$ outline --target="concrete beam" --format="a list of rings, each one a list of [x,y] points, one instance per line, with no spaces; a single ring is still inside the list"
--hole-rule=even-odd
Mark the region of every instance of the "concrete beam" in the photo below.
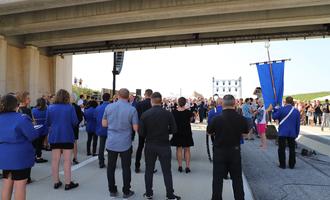
[[[115,10],[111,9],[124,5],[125,1],[113,1],[106,4],[95,4],[87,9],[80,9],[76,7],[46,11],[41,11],[35,14],[31,17],[30,13],[0,17],[1,21],[0,25],[0,33],[9,36],[33,33],[53,31],[87,27],[91,27],[109,25],[156,20],[184,18],[197,16],[214,15],[259,11],[293,8],[298,8],[314,6],[323,6],[330,5],[330,0],[272,0],[266,1],[262,0],[246,1],[248,0],[230,1],[203,2],[185,5],[163,7],[160,2],[158,7],[148,8],[148,4],[144,4],[137,10],[131,10],[127,11],[119,9]],[[126,1],[127,6],[135,7],[133,2]],[[98,13],[101,8],[106,12]]]
[[[7,42],[4,37],[0,35],[0,96],[6,94],[6,82],[7,64]]]
[[[33,11],[42,10],[72,6],[101,2],[107,1],[105,0],[13,0],[7,1],[0,1],[0,15],[5,15],[14,14]]]
[[[282,27],[274,29],[270,28],[266,29],[254,29],[234,31],[204,33],[198,34],[198,39],[196,39],[196,35],[189,34],[181,35],[167,36],[147,38],[140,38],[125,40],[119,40],[106,42],[80,43],[81,44],[58,46],[48,48],[48,55],[73,54],[77,54],[89,52],[89,53],[108,52],[108,51],[137,50],[153,48],[159,48],[182,47],[196,45],[218,44],[238,42],[249,42],[264,41],[269,39],[274,40],[286,40],[296,38],[304,39],[305,38],[313,38],[317,37],[330,36],[330,32],[322,25],[312,25],[310,26],[286,27]]]
[[[285,27],[304,26],[330,23],[330,6],[319,6],[321,7],[293,9],[266,11],[247,13],[228,14],[222,15],[197,17],[171,20],[165,20],[127,24],[115,25],[101,27],[44,33],[28,35],[26,38],[26,44],[33,44],[41,47],[92,42],[130,39],[167,36],[200,33],[232,31]]]

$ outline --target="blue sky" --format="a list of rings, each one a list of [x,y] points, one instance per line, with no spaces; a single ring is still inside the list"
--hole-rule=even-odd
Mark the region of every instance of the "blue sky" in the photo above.
[[[241,75],[243,80],[243,97],[251,96],[254,89],[259,83],[257,72],[255,66],[249,66],[250,63],[267,60],[267,55],[264,42],[247,42],[243,43],[212,45],[188,47],[156,49],[132,51],[126,51],[124,65],[122,72],[118,77],[117,87],[126,87],[133,91],[138,88],[144,89],[149,88],[162,92],[166,96],[178,95],[181,87],[183,95],[189,97],[194,90],[207,96],[212,96],[212,77],[219,79],[236,79]],[[271,41],[270,46],[271,59],[280,59],[291,58],[291,61],[287,62],[285,68],[285,83],[284,94],[293,94],[318,91],[330,91],[330,83],[329,79],[330,69],[330,39],[315,39],[280,41]],[[112,88],[112,53],[103,53],[99,54],[85,54],[73,56],[73,77],[83,78],[85,86],[95,89],[108,88]]]

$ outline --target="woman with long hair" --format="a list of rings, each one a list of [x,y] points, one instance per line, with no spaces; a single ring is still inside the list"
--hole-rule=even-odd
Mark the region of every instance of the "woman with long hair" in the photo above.
[[[183,97],[178,98],[178,105],[177,109],[172,112],[176,122],[177,126],[177,133],[173,134],[173,138],[171,140],[171,145],[177,147],[176,155],[177,157],[179,168],[178,166],[178,171],[181,173],[183,170],[182,166],[182,162],[183,158],[182,153],[184,150],[184,157],[186,164],[185,173],[190,173],[191,172],[190,167],[190,160],[191,156],[190,151],[190,147],[194,145],[194,143],[192,135],[191,125],[190,123],[193,116],[193,113],[189,110],[186,107],[187,100]]]
[[[23,92],[19,92],[16,94],[16,98],[17,98],[19,104],[18,111],[19,112],[26,115],[31,118],[32,122],[34,121],[32,114],[32,111],[30,107],[31,100],[29,92],[25,92],[27,91]],[[30,167],[29,175],[27,183],[29,184],[33,182],[32,178],[31,177],[31,169]]]
[[[18,101],[16,97],[10,94],[9,94],[2,97],[0,103],[0,167],[3,171],[3,182],[1,198],[3,200],[10,200],[14,189],[15,193],[15,200],[26,200],[26,187],[27,181],[30,175],[31,168],[35,162],[35,153],[32,144],[33,140],[39,137],[38,133],[34,128],[31,118],[24,114],[18,113]]]
[[[36,139],[33,143],[34,146],[36,151],[36,163],[44,163],[49,161],[47,160],[42,158],[42,150],[43,142],[48,134],[48,130],[46,126],[45,125],[47,108],[47,104],[45,99],[43,98],[39,98],[38,100],[37,98],[37,103],[36,107],[32,109],[32,114],[33,118],[35,121],[35,125],[40,126],[37,130],[39,133],[40,137]]]
[[[54,185],[54,189],[57,189],[63,185],[59,178],[59,166],[61,155],[63,152],[64,162],[65,190],[69,190],[75,188],[80,185],[71,181],[71,160],[72,150],[74,147],[75,138],[74,137],[74,127],[78,125],[78,121],[76,113],[74,107],[70,103],[70,94],[66,90],[60,89],[56,94],[54,104],[50,105],[47,110],[46,124],[50,128],[49,137],[49,141],[52,151],[52,174]]]

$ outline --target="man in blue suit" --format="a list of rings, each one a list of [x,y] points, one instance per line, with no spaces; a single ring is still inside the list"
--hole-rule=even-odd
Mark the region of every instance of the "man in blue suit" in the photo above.
[[[106,107],[110,104],[109,99],[110,101],[110,94],[108,93],[104,93],[102,97],[103,103],[96,108],[95,111],[94,116],[96,119],[96,135],[98,135],[100,139],[99,150],[98,158],[99,160],[99,166],[100,168],[104,168],[105,167],[104,156],[105,146],[107,138],[107,129],[106,127],[102,127],[102,121],[105,110]]]
[[[210,110],[208,114],[208,119],[207,121],[209,125],[212,121],[214,117],[219,116],[222,112],[223,108],[222,107],[222,98],[218,98],[216,102],[216,104],[213,109]]]
[[[294,103],[293,98],[289,96],[290,97],[286,97],[285,106],[277,109],[277,108],[274,109],[273,118],[274,119],[279,121],[279,137],[278,141],[279,145],[278,149],[279,165],[280,168],[285,169],[286,167],[286,154],[285,156],[286,142],[289,147],[289,166],[292,170],[295,166],[296,161],[295,150],[295,140],[298,136],[300,131],[300,114],[298,110],[293,107]]]

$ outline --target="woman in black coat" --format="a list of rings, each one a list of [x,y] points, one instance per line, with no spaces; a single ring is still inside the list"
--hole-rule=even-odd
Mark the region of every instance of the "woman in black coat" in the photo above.
[[[79,126],[83,119],[83,113],[80,106],[78,106],[75,102],[74,95],[72,95],[73,97],[72,101],[72,105],[74,108],[75,109],[78,120],[78,125],[74,127],[74,134],[75,140],[73,152],[73,164],[79,164],[77,157],[78,150],[77,141],[79,138]]]

